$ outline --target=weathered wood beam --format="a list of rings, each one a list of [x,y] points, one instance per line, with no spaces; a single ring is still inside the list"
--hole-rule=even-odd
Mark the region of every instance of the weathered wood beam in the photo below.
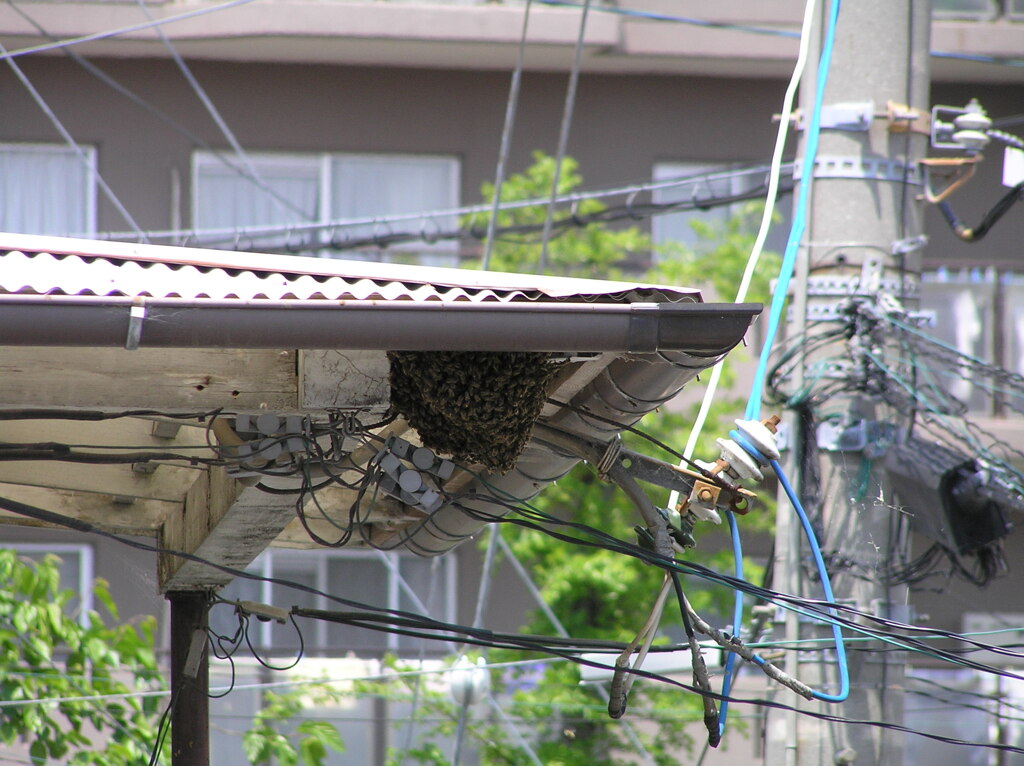
[[[116,411],[130,409],[150,409],[180,412],[207,411],[219,408],[234,410],[298,411],[299,407],[295,351],[272,350],[190,349],[141,349],[0,347],[0,409],[46,408],[93,409]]]
[[[140,472],[130,463],[108,465],[76,463],[56,460],[0,460],[0,482],[92,493],[127,499],[149,499],[180,503],[202,468],[179,464],[148,464],[150,472]],[[154,421],[134,418],[119,419],[90,422],[63,420],[0,420],[0,442],[11,444],[36,444],[57,443],[74,446],[77,451],[113,457],[128,452],[175,452],[187,457],[216,457],[212,449],[193,449],[206,443],[205,428],[181,428],[172,439],[154,435]]]
[[[187,493],[180,512],[169,515],[160,532],[161,547],[188,553],[217,564],[236,569],[245,569],[280,533],[295,516],[296,496],[270,494],[253,487],[245,486],[233,479],[221,468],[213,468],[203,472]],[[232,575],[198,562],[163,554],[158,565],[161,591],[165,592],[215,588],[226,584],[233,579]]]
[[[0,483],[0,497],[6,498],[82,520],[108,532],[139,536],[156,537],[168,516],[179,512],[183,503],[155,500],[137,500],[129,504],[118,503],[111,495],[21,485]],[[0,511],[0,524],[11,524],[29,526],[50,526],[20,515]]]

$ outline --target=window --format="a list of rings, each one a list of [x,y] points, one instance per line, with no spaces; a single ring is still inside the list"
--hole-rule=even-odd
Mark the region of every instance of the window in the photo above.
[[[933,16],[938,19],[965,19],[986,20],[995,18],[999,11],[997,0],[934,0],[933,11]]]
[[[271,550],[261,555],[249,570],[264,577],[294,581],[315,589],[374,606],[424,613],[451,623],[455,617],[455,555],[426,559],[396,552],[313,550]],[[379,656],[386,652],[418,655],[422,644],[428,656],[447,653],[443,643],[372,631],[336,623],[303,620],[301,624],[306,653],[327,656]],[[223,590],[222,597],[233,600],[252,600],[284,607],[296,605],[317,609],[342,610],[347,608],[317,595],[264,581],[236,580]],[[298,651],[299,645],[296,629],[291,624],[265,623],[252,620],[250,624],[250,638],[253,643],[277,654]],[[233,635],[237,622],[228,607],[218,607],[211,611],[211,626],[222,634]]]
[[[76,617],[83,626],[88,625],[88,613],[93,607],[93,595],[92,591],[94,578],[93,559],[93,551],[90,545],[31,543],[10,543],[2,546],[18,553],[22,557],[40,561],[50,553],[59,557],[60,587],[78,594],[67,602],[66,608],[68,614]]]
[[[1005,741],[1015,744],[1020,742],[1021,730],[1018,709],[1024,695],[1024,685],[1017,681],[967,670],[956,670],[919,667],[910,669],[905,684],[903,724],[911,729],[938,733],[971,741],[994,742],[992,725],[997,715],[1002,716]],[[952,747],[927,738],[910,736],[904,739],[904,763],[937,766],[986,766],[992,762],[990,753],[981,748]],[[1021,764],[1022,760],[1019,755],[1011,755],[1006,764]]]
[[[653,196],[654,203],[691,202],[699,204],[702,200],[713,199],[739,193],[762,185],[765,179],[763,174],[727,175],[732,166],[720,163],[676,162],[655,163],[652,176],[655,182],[718,174],[718,177],[655,190]],[[674,241],[690,247],[698,246],[701,241],[693,225],[694,220],[713,226],[720,226],[743,209],[744,201],[705,209],[691,209],[655,216],[652,222],[652,235],[657,246]],[[784,249],[788,232],[788,221],[791,209],[791,198],[787,195],[780,195],[775,208],[784,221],[773,224],[765,248],[779,252]],[[756,230],[760,218],[750,223]]]
[[[36,144],[0,144],[0,229],[9,232],[34,234],[90,236],[95,233],[96,201],[95,149],[84,147],[86,162],[70,147]]]
[[[255,241],[256,247],[293,247],[300,244],[303,251],[319,255],[380,260],[413,261],[429,265],[457,265],[455,242],[393,244],[386,250],[371,247],[355,251],[332,249],[329,245],[387,234],[392,231],[423,231],[428,233],[456,226],[454,216],[406,220],[392,225],[385,221],[357,226],[340,226],[309,232],[298,230],[299,225],[354,220],[365,220],[454,208],[459,202],[459,164],[456,158],[443,156],[358,154],[289,155],[253,154],[248,157],[263,185],[239,171],[237,160],[230,165],[211,153],[201,152],[193,156],[193,226],[198,229],[281,228],[279,236]]]

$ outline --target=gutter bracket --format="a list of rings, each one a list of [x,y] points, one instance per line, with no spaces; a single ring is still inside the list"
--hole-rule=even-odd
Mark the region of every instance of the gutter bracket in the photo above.
[[[127,334],[124,347],[127,350],[134,350],[138,349],[140,343],[143,325],[147,313],[144,296],[136,296],[133,300],[129,313],[128,326]]]
[[[630,307],[630,317],[628,327],[627,347],[629,352],[655,353],[659,348],[659,316],[660,308],[658,303],[632,303]]]

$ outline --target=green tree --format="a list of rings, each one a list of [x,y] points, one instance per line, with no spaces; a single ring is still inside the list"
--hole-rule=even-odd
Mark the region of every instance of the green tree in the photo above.
[[[37,562],[22,559],[12,550],[0,550],[0,671],[0,697],[5,703],[0,709],[0,741],[8,745],[26,743],[33,763],[55,762],[78,765],[112,766],[145,763],[156,735],[155,724],[163,698],[133,696],[137,692],[152,690],[162,680],[153,651],[156,620],[149,616],[136,623],[107,625],[97,610],[85,615],[84,625],[66,609],[75,594],[60,587],[58,561],[53,555]],[[104,581],[97,580],[93,594],[115,623],[119,622],[117,608]]]

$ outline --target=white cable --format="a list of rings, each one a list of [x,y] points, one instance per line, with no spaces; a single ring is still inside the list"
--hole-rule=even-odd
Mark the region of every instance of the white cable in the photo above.
[[[745,299],[765,243],[775,209],[782,166],[782,157],[789,130],[795,97],[807,61],[811,35],[810,30],[818,0],[807,0],[801,30],[798,57],[785,94],[772,160],[764,214],[735,299],[738,304]],[[723,366],[721,360],[712,370],[698,414],[692,426],[683,454],[687,459],[692,458],[718,388]],[[670,493],[668,505],[671,509],[679,502],[679,493],[674,490]],[[685,466],[686,460],[679,464]]]

